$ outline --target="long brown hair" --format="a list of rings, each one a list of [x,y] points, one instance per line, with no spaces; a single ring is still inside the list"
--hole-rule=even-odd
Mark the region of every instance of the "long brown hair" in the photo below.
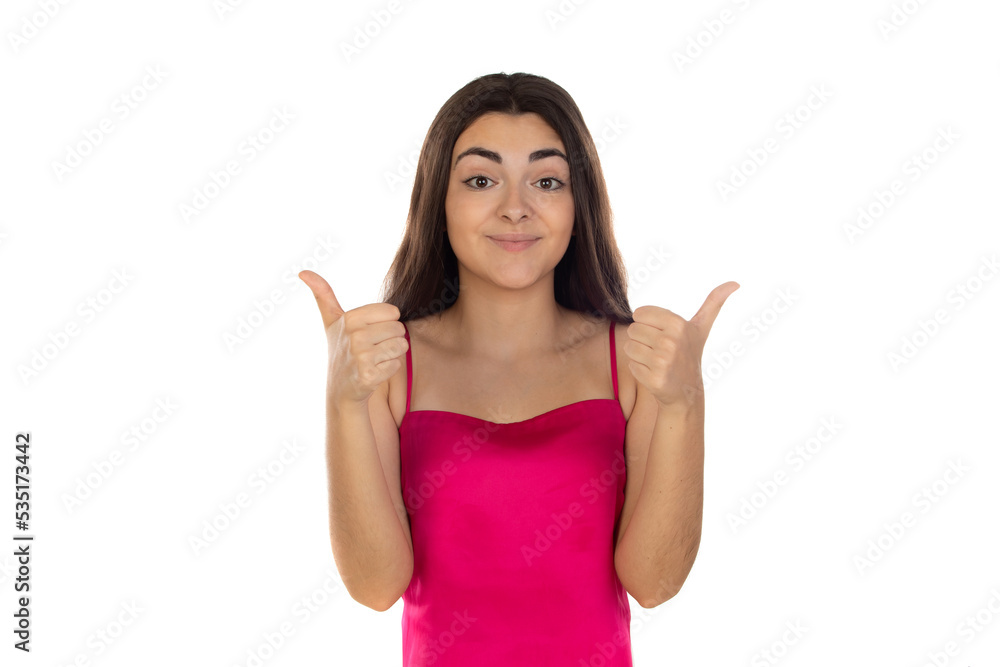
[[[627,270],[614,239],[610,203],[595,144],[576,103],[562,87],[541,76],[518,72],[489,74],[473,80],[452,95],[440,109],[427,132],[419,156],[404,236],[383,283],[381,301],[397,306],[401,322],[446,310],[458,299],[458,260],[447,238],[445,204],[453,150],[459,135],[480,116],[490,112],[517,114],[536,112],[556,131],[567,150],[575,212],[574,231],[566,251],[554,271],[554,295],[557,303],[567,308],[631,324],[632,312],[627,300]]]

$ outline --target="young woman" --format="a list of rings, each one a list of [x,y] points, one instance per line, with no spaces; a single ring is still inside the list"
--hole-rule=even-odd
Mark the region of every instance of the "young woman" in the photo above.
[[[383,301],[344,311],[327,282],[309,270],[299,274],[316,295],[329,341],[327,446],[332,544],[337,567],[352,598],[374,609],[386,610],[403,596],[403,666],[631,665],[629,592],[643,607],[654,607],[676,594],[692,567],[701,536],[704,405],[700,361],[708,331],[736,283],[719,285],[690,322],[657,306],[628,307],[625,266],[614,240],[609,200],[593,140],[574,101],[565,90],[543,77],[517,73],[483,75],[456,92],[437,113],[421,150],[404,237],[383,286]]]

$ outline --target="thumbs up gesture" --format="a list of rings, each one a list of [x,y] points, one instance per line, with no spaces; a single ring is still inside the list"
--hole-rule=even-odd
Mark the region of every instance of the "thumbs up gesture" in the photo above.
[[[332,400],[365,403],[379,385],[397,372],[406,361],[400,357],[408,350],[408,341],[404,338],[405,326],[399,321],[400,311],[396,306],[386,303],[370,303],[345,312],[327,281],[313,271],[303,270],[297,275],[312,291],[316,299],[327,336],[329,357],[328,394]]]
[[[740,284],[730,281],[715,288],[708,296],[700,309],[689,321],[667,309],[652,305],[645,305],[633,310],[633,322],[627,328],[629,339],[622,347],[629,359],[628,367],[635,379],[653,395],[662,407],[685,401],[690,405],[703,391],[701,363],[702,353],[711,328],[724,303]]]

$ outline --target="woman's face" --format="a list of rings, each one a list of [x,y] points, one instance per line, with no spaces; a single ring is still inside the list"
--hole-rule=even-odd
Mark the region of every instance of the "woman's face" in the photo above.
[[[537,113],[514,115],[492,112],[479,117],[459,136],[453,150],[445,205],[448,237],[460,265],[460,282],[465,286],[461,271],[470,272],[480,279],[508,288],[527,287],[555,269],[569,245],[574,223],[574,207],[566,150],[558,135]],[[530,239],[526,242],[505,242],[504,239]]]

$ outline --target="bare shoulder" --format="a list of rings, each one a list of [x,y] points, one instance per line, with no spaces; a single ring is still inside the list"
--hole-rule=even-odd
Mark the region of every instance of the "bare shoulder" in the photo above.
[[[619,400],[627,422],[635,406],[637,395],[637,384],[628,366],[630,360],[623,348],[630,339],[628,335],[628,323],[617,322],[614,327],[615,335],[615,352],[619,393]]]
[[[390,411],[398,427],[401,423],[406,407],[407,378],[406,353],[400,356],[401,364],[397,371],[385,381],[380,389],[382,396],[387,397]],[[414,344],[422,348],[436,340],[440,337],[440,317],[433,315],[408,320],[404,323],[409,336],[411,349]]]
[[[615,337],[615,359],[618,384],[618,396],[624,417],[628,420],[636,402],[636,382],[628,366],[629,358],[623,349],[628,340],[628,323],[616,322],[614,329]],[[609,319],[588,313],[576,311],[572,314],[575,318],[572,331],[567,341],[567,345],[576,346],[593,337],[601,341],[600,346],[603,351],[604,358],[608,357],[607,339],[608,341]]]

